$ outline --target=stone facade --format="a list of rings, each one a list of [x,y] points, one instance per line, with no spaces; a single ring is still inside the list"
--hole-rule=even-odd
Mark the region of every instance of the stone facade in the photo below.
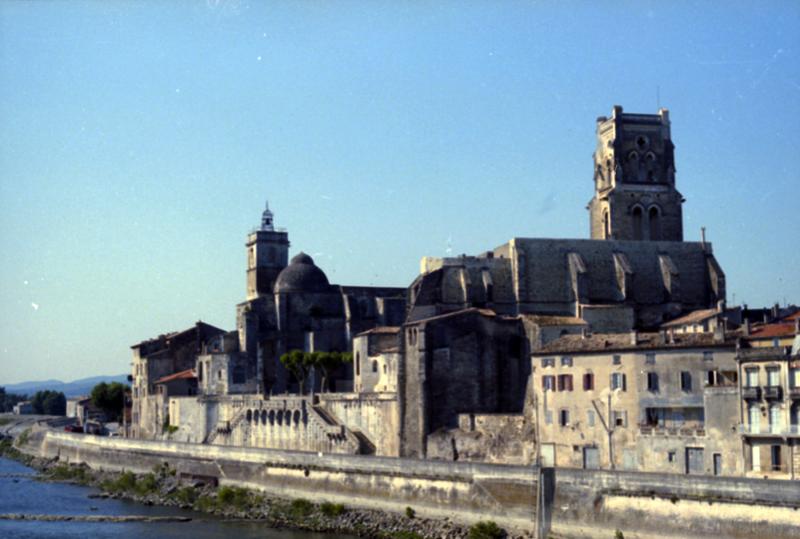
[[[740,444],[732,434],[738,422],[736,381],[735,344],[732,340],[715,339],[713,334],[697,335],[636,334],[629,335],[607,334],[563,337],[532,353],[533,388],[542,459],[557,466],[592,468],[612,468],[677,473],[740,475],[742,471]]]

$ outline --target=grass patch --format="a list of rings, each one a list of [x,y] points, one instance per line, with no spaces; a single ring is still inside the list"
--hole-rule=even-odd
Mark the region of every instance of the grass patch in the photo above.
[[[312,513],[314,508],[313,504],[307,499],[298,498],[292,501],[290,508],[290,513],[292,517],[299,518],[306,517]]]
[[[47,476],[51,479],[58,481],[75,481],[84,484],[91,482],[92,477],[87,472],[86,468],[77,466],[72,466],[65,464],[61,464],[47,471]]]
[[[345,512],[345,508],[343,504],[333,503],[329,502],[325,502],[320,505],[320,510],[324,516],[334,518],[339,516]]]
[[[12,419],[7,417],[2,417],[4,418],[0,418],[0,426],[3,426],[11,423],[12,421]]]
[[[172,496],[180,503],[184,505],[193,505],[197,500],[198,495],[196,490],[190,486],[179,488]]]
[[[217,493],[217,500],[220,507],[233,507],[238,510],[244,510],[249,508],[251,504],[251,498],[250,493],[247,489],[227,486],[222,486]]]
[[[470,539],[501,539],[505,537],[505,533],[494,521],[480,521],[470,527],[468,537]]]

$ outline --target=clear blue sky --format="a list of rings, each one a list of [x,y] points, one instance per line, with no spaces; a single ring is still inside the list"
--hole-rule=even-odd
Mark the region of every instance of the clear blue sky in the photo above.
[[[1,2],[0,13],[0,383],[53,377],[64,379],[128,371],[131,343],[202,320],[233,330],[236,304],[245,297],[245,233],[258,223],[264,200],[269,197],[278,224],[289,228],[292,252],[308,251],[334,283],[407,286],[416,275],[420,257],[481,252],[515,237],[589,237],[587,203],[591,197],[595,118],[620,103],[629,112],[656,113],[658,102],[671,110],[679,187],[685,198],[685,237],[695,241],[704,225],[727,276],[729,299],[756,305],[800,301],[798,201],[800,197],[800,3],[796,2],[575,2],[209,2]]]

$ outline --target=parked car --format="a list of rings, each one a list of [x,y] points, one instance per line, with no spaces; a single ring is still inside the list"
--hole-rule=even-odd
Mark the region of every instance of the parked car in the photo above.
[[[73,424],[74,425],[69,425],[65,426],[64,430],[67,432],[76,433],[82,433],[84,432],[83,427],[79,425]]]

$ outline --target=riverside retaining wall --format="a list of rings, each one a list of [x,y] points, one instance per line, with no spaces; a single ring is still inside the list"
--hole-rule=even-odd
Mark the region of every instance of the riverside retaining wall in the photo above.
[[[492,519],[505,528],[533,530],[537,472],[533,467],[343,455],[108,438],[48,431],[39,439],[39,455],[103,469],[148,472],[156,465],[167,462],[182,475],[214,478],[221,484],[239,485],[288,498],[304,497],[315,501],[328,500],[358,506],[401,512],[409,505],[422,515],[448,518],[463,523]],[[800,481],[787,481],[592,470],[556,469],[553,490],[544,497],[552,502],[545,508],[554,534],[570,537],[612,537],[618,528],[627,537],[672,537],[779,538],[800,537]]]

